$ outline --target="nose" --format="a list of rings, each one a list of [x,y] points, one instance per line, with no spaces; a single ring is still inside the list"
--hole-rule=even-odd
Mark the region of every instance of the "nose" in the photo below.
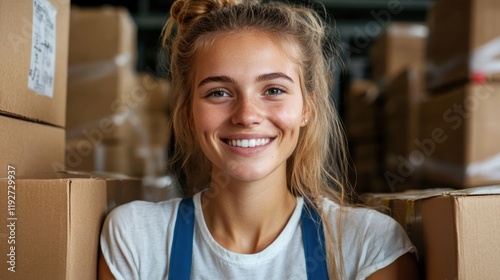
[[[235,103],[234,110],[232,116],[232,120],[233,124],[241,126],[249,127],[257,125],[263,122],[263,108],[262,104],[260,104],[259,100],[250,96],[240,96]]]

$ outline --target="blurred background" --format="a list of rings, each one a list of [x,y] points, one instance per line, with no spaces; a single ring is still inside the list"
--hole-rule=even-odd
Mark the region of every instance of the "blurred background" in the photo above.
[[[353,69],[357,78],[369,75],[368,70],[369,64],[367,54],[373,40],[392,21],[405,22],[416,22],[421,23],[425,22],[428,9],[432,1],[428,0],[326,0],[318,2],[323,3],[328,12],[333,18],[343,41],[349,46],[350,67],[359,69]],[[105,5],[126,7],[133,17],[138,29],[137,46],[138,50],[137,70],[143,70],[147,68],[157,69],[157,57],[158,39],[168,14],[172,1],[152,0],[127,0],[123,1],[113,0],[73,0],[71,5],[83,7],[99,7]]]
[[[350,148],[354,167],[351,173],[352,182],[358,193],[373,191],[396,191],[396,186],[387,186],[382,175],[384,170],[383,131],[381,121],[374,118],[380,113],[374,106],[381,106],[379,85],[382,79],[385,79],[388,72],[396,73],[407,65],[415,63],[420,68],[423,64],[424,41],[428,33],[426,23],[427,17],[432,1],[428,0],[347,0],[329,0],[322,2],[338,32],[342,42],[342,61],[339,65],[339,71],[334,74],[337,81],[333,94],[337,108],[349,131]],[[133,64],[134,72],[143,73],[160,79],[165,76],[159,51],[161,30],[167,18],[172,1],[146,0],[129,1],[97,0],[90,1],[74,0],[72,4],[72,24],[70,34],[70,58],[68,102],[68,143],[76,145],[83,126],[96,116],[83,119],[80,112],[72,109],[72,104],[81,109],[84,101],[74,96],[71,89],[72,79],[72,68],[77,68],[83,61],[72,62],[72,58],[85,56],[84,52],[92,52],[91,47],[95,48],[94,52],[107,52],[99,47],[110,48],[110,44],[100,43],[95,39],[95,45],[85,44],[82,28],[89,31],[89,25],[82,15],[80,21],[78,14],[83,14],[85,10],[106,9],[120,8],[130,16],[134,28],[129,27],[128,35],[126,30],[121,30],[126,36],[133,36],[135,40],[128,51],[134,58]],[[104,21],[101,26],[95,26],[96,31],[88,35],[95,37],[97,33],[106,34],[106,26]],[[399,190],[410,186],[409,180],[404,179],[404,185],[398,183]],[[395,31],[386,38],[381,38],[391,26]],[[392,37],[403,38],[400,42],[392,42]],[[111,144],[107,143],[105,151],[110,151]],[[350,128],[348,123],[349,113],[351,113],[351,121]],[[107,168],[101,164],[92,168]],[[84,46],[82,50],[74,50],[79,46]],[[117,54],[125,50],[114,49]],[[73,114],[80,120],[73,121]],[[86,170],[92,166],[82,166]],[[379,47],[375,50],[377,39]],[[155,172],[162,169],[154,167]],[[81,44],[73,43],[78,39]],[[155,153],[160,161],[162,157]],[[109,102],[115,99],[110,96]],[[85,39],[93,40],[91,36]]]
[[[172,1],[148,0],[54,0],[0,1],[0,165],[3,170],[0,181],[4,195],[0,195],[4,218],[24,221],[2,236],[9,236],[9,242],[1,242],[0,249],[12,260],[14,252],[10,238],[18,233],[20,248],[18,262],[18,279],[31,279],[35,275],[43,275],[50,279],[72,279],[95,274],[100,227],[106,213],[118,205],[134,200],[160,201],[182,195],[165,168],[170,136],[166,128],[171,114],[170,87],[162,67],[159,38]],[[500,7],[499,0],[324,0],[323,4],[338,32],[342,47],[341,60],[335,74],[336,86],[331,94],[345,127],[351,165],[349,172],[350,183],[360,198],[357,202],[374,207],[394,217],[406,231],[418,250],[422,279],[494,279],[499,274],[500,228],[500,144]],[[0,272],[0,279],[10,279],[11,275],[5,269]]]
[[[367,0],[324,0],[323,4],[342,42],[341,61],[335,76],[337,82],[332,95],[347,132],[350,154],[353,167],[350,173],[351,182],[357,193],[388,192],[435,187],[461,188],[494,184],[497,178],[491,174],[498,164],[494,157],[500,149],[482,137],[470,135],[470,131],[480,132],[491,127],[487,113],[469,106],[477,90],[496,91],[484,85],[494,85],[496,67],[493,58],[498,53],[495,42],[500,29],[492,27],[499,22],[495,12],[498,5],[495,1]],[[165,74],[159,50],[161,30],[168,16],[170,1],[146,0],[136,1],[76,0],[72,2],[69,58],[67,140],[79,140],[83,128],[92,128],[91,122],[109,114],[110,105],[122,91],[134,86],[125,82],[114,84],[108,101],[103,102],[103,112],[87,115],[74,108],[80,108],[89,100],[81,86],[75,86],[86,76],[88,65],[99,65],[111,58],[121,58],[120,63],[113,62],[116,78],[125,81],[127,75],[141,77],[139,83],[149,83],[147,79],[153,78],[159,87],[169,87],[162,78]],[[168,136],[157,133],[166,120],[152,115],[165,113],[168,103],[153,109],[134,110],[133,116],[142,121],[141,132],[131,128],[151,150],[143,149],[142,155],[148,154],[146,172],[158,172],[163,169],[157,164],[162,161],[161,151],[166,147],[160,147]],[[120,136],[115,133],[103,150],[111,153],[111,145],[122,145],[129,130]],[[85,91],[106,87],[93,80]],[[93,168],[106,168],[104,163],[96,163]],[[476,103],[492,103],[477,97]],[[168,102],[160,91],[156,97]],[[130,126],[130,115],[124,122]],[[452,112],[444,116],[449,106]],[[99,71],[89,71],[94,75]]]

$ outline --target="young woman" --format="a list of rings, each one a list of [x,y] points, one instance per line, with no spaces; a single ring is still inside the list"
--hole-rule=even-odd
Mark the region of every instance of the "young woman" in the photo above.
[[[230,0],[176,0],[171,9],[171,17],[165,28],[164,46],[168,51],[175,104],[172,124],[175,137],[175,153],[172,157],[173,165],[181,166],[187,186],[183,187],[194,196],[190,199],[175,199],[159,203],[135,202],[117,208],[106,218],[101,237],[100,279],[398,279],[416,279],[415,249],[399,225],[389,217],[372,210],[347,206],[346,167],[344,137],[330,99],[332,54],[336,50],[328,35],[328,27],[312,9],[279,3],[234,3]]]

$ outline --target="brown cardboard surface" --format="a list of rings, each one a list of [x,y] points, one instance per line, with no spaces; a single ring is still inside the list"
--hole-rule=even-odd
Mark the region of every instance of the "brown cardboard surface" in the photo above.
[[[500,225],[500,221],[494,218],[496,213],[500,213],[500,187],[475,188],[464,190],[424,190],[411,194],[407,193],[387,194],[375,194],[369,195],[367,200],[371,206],[388,205],[393,217],[406,229],[422,229],[409,236],[415,244],[421,244],[419,250],[421,257],[420,261],[425,264],[425,279],[433,280],[450,279],[495,279],[500,272],[499,259],[500,242],[498,236]],[[415,217],[413,225],[409,224],[407,218]]]
[[[132,18],[126,8],[106,6],[101,8],[87,8],[71,7],[70,28],[69,53],[69,66],[82,65],[94,62],[104,62],[115,59],[120,55],[130,56],[129,60],[134,62],[136,54],[136,44],[137,28]]]
[[[464,0],[460,1],[450,0],[442,0],[436,2],[431,8],[429,22],[430,34],[428,42],[427,52],[428,74],[427,72],[428,88],[434,90],[451,84],[462,83],[466,83],[470,78],[473,73],[471,71],[471,58],[478,52],[480,48],[500,37],[500,17],[497,16],[500,11],[500,2],[495,0]],[[486,66],[487,63],[492,62],[500,56],[497,50],[496,56],[487,59],[482,65]],[[499,71],[489,73],[491,79],[498,79]],[[497,45],[496,49],[500,49]]]
[[[423,89],[423,70],[412,68],[408,68],[395,77],[388,86],[385,96],[384,117],[385,115],[384,140],[384,165],[387,170],[396,173],[398,172],[398,168],[401,163],[401,157],[409,162],[411,153],[419,148],[414,144],[418,137],[419,106],[425,96]],[[415,186],[417,181],[416,174],[412,174],[410,178],[411,183]]]
[[[380,169],[379,159],[381,150],[382,148],[380,143],[374,142],[369,143],[357,143],[353,145],[352,150],[352,156],[357,172],[362,173],[377,173]]]
[[[69,26],[68,28],[70,4],[70,0],[49,0],[57,10],[56,21],[56,51],[54,81],[54,92],[52,98],[38,94],[28,88],[28,77],[31,59],[33,12],[33,1],[2,1],[0,12],[0,49],[0,63],[0,114],[5,114],[17,116],[32,120],[46,123],[61,127],[65,127],[67,74]]]
[[[389,82],[401,71],[407,66],[423,67],[424,61],[424,54],[427,32],[427,28],[419,24],[397,23],[391,23],[387,28],[375,41],[372,46],[370,57],[372,65],[372,77],[377,83],[381,82]]]
[[[390,191],[389,185],[387,183],[384,179],[382,173],[382,166],[380,163],[382,159],[382,143],[376,141],[368,142],[359,142],[353,141],[350,145],[350,152],[352,157],[353,169],[350,175],[350,181],[355,187],[356,193],[379,192]]]
[[[98,238],[102,221],[106,212],[106,186],[104,180],[90,182],[80,179],[78,180],[16,180],[16,206],[15,210],[16,226],[15,234],[16,270],[14,274],[4,268],[0,272],[0,278],[5,279],[36,279],[42,276],[48,279],[96,279]],[[6,180],[1,180],[3,194],[1,200],[3,205],[7,205],[7,185]],[[2,252],[7,252],[6,243],[2,242],[1,246]],[[2,218],[7,219],[6,208],[2,213]]]
[[[500,84],[489,84],[477,85],[469,84],[435,96],[421,105],[421,110],[419,139],[426,148],[419,148],[426,155],[422,167],[422,175],[430,181],[457,187],[471,187],[496,184],[500,182],[499,174],[500,168],[496,160],[500,153],[500,148],[497,140],[500,136],[500,125],[498,121],[498,104],[500,104]],[[442,131],[444,141],[433,141],[432,136],[438,130]]]
[[[479,279],[495,279],[500,272],[499,259],[500,244],[498,237],[500,222],[494,218],[493,213],[500,213],[500,195],[446,196],[434,198],[423,201],[422,208],[425,247],[427,260],[427,279]]]
[[[138,146],[125,143],[99,143],[94,145],[89,141],[85,139],[73,139],[67,142],[66,149],[66,166],[68,170],[81,171],[91,171],[106,172],[124,174],[130,176],[162,176],[165,172],[166,153],[165,146]]]
[[[124,142],[130,145],[139,146],[165,146],[168,140],[169,132],[167,131],[168,125],[168,117],[166,113],[159,111],[128,111],[130,112],[110,118],[99,118],[91,124],[77,128],[67,130],[67,139],[87,139],[93,143],[103,142],[108,143]],[[104,123],[107,125],[102,125]]]
[[[13,165],[17,171],[17,176],[22,177],[28,177],[35,176],[42,173],[58,170],[64,167],[64,156],[65,134],[64,129],[42,124],[22,120],[0,115],[0,168],[6,170],[7,165]]]
[[[106,140],[122,141],[134,145],[166,146],[169,134],[167,130],[168,122],[168,117],[166,113],[161,111],[133,111],[128,117],[123,124],[117,126],[114,134],[105,135]]]
[[[113,68],[108,72],[93,76],[89,76],[93,72],[84,72],[72,71],[71,66],[68,81],[68,97],[67,106],[68,110],[66,118],[67,126],[68,130],[84,127],[93,127],[104,126],[103,122],[108,122],[112,121],[114,116],[122,114],[126,114],[129,110],[133,110],[138,107],[140,96],[136,96],[136,88],[135,73],[130,65],[121,65]]]
[[[138,105],[138,110],[147,111],[161,111],[169,114],[173,106],[172,102],[172,95],[170,92],[170,86],[167,80],[161,78],[155,77],[150,74],[146,73],[139,73],[136,78],[137,79],[137,83],[140,87],[137,89],[143,91],[138,96],[144,95],[145,97],[141,99]]]
[[[67,124],[68,129],[92,126],[96,127],[100,125],[99,121],[103,118],[111,119],[115,115],[123,113],[136,108],[143,97],[143,91],[137,85],[134,68],[136,56],[136,26],[127,10],[122,8],[103,7],[105,8],[71,8],[69,51],[68,97],[67,105],[68,107]]]
[[[350,86],[349,93],[347,98],[346,121],[347,132],[350,139],[367,139],[372,140],[378,136],[376,120],[378,107],[377,98],[380,96],[377,88],[373,82],[366,80],[361,80],[359,81],[353,81]]]
[[[0,178],[0,204],[5,205],[0,212],[1,217],[6,221],[15,222],[15,244],[9,244],[3,240],[0,245],[1,253],[7,255],[11,250],[10,246],[15,246],[15,273],[10,272],[4,264],[0,274],[0,279],[38,279],[42,277],[46,279],[96,279],[99,237],[101,226],[107,211],[107,206],[115,206],[120,203],[141,198],[132,196],[124,200],[114,200],[106,189],[116,188],[120,182],[126,182],[133,185],[135,181],[92,178],[68,178],[66,179],[15,179],[15,189],[9,189],[15,193],[15,208],[12,216],[7,210],[8,196],[8,180]],[[1,235],[7,234],[12,235],[9,228],[5,227],[0,230]],[[109,201],[113,201],[114,205],[110,205]]]

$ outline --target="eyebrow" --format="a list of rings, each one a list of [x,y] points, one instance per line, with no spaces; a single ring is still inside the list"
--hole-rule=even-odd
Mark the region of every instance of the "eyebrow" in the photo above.
[[[220,76],[210,76],[202,80],[198,85],[198,87],[202,87],[201,86],[211,82],[228,82],[233,83],[234,81],[233,79],[227,76],[222,75]]]
[[[293,79],[281,72],[273,72],[275,73],[270,73],[261,75],[257,77],[256,81],[259,82],[272,80],[277,79],[285,79],[293,83],[294,83]],[[198,85],[198,87],[200,87],[208,83],[213,82],[221,82],[234,83],[233,79],[227,76],[223,75],[219,76],[210,76],[202,80]]]
[[[273,72],[275,73],[264,74],[259,76],[256,80],[258,82],[267,81],[277,79],[281,79],[279,78],[285,79],[291,82],[292,83],[294,83],[293,79],[281,72]]]

